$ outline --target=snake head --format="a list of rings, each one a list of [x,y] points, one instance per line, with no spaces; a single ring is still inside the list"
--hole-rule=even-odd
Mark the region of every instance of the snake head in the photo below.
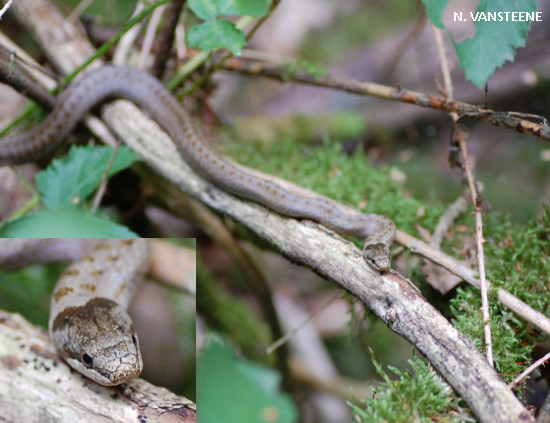
[[[380,272],[389,270],[391,263],[391,257],[389,249],[386,244],[380,243],[365,245],[363,252],[365,258],[368,264],[376,270]]]
[[[108,299],[99,297],[88,301],[85,305],[78,307],[68,307],[57,316],[50,327],[51,338],[59,353],[71,367],[98,383],[105,386],[112,386],[127,382],[132,379],[138,377],[141,372],[143,365],[137,336],[132,322],[125,310],[116,303]]]

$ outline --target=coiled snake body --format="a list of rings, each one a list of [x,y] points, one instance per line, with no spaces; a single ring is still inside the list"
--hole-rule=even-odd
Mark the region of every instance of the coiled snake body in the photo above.
[[[240,197],[257,202],[283,215],[314,220],[341,234],[361,237],[365,240],[364,255],[368,263],[380,272],[390,268],[390,255],[389,248],[395,236],[396,229],[394,223],[386,217],[376,214],[348,215],[342,212],[334,201],[323,198],[311,198],[295,194],[275,183],[244,171],[214,152],[195,129],[191,118],[176,100],[157,79],[142,71],[128,67],[105,66],[90,73],[73,83],[61,94],[55,108],[45,121],[27,133],[9,136],[0,140],[0,165],[13,165],[33,160],[49,152],[65,138],[87,111],[108,98],[122,98],[130,100],[146,111],[171,137],[183,157],[197,172],[219,187]]]
[[[0,239],[0,269],[15,269],[30,263],[43,263],[76,259],[63,273],[56,285],[51,300],[49,327],[50,337],[61,357],[73,368],[101,385],[112,386],[127,382],[140,375],[143,365],[139,344],[132,321],[126,311],[128,305],[135,292],[148,265],[149,243],[144,239],[100,239],[96,240],[60,239]]]

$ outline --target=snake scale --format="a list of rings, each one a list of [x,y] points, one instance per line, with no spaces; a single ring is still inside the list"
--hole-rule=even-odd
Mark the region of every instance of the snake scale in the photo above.
[[[395,236],[396,229],[394,224],[389,218],[376,214],[348,215],[341,211],[336,202],[323,198],[315,197],[311,198],[295,194],[273,182],[251,174],[238,168],[229,161],[215,153],[195,128],[192,119],[160,81],[145,72],[129,67],[119,67],[107,65],[80,78],[61,93],[54,109],[44,122],[25,133],[7,136],[0,140],[0,165],[14,165],[34,160],[50,152],[66,137],[89,110],[109,98],[123,98],[133,102],[148,113],[168,134],[175,143],[182,157],[200,174],[216,186],[240,197],[257,202],[283,215],[314,220],[341,234],[361,237],[365,240],[364,255],[368,263],[379,271],[388,270],[391,262],[389,248]]]
[[[30,264],[75,260],[63,273],[56,284],[51,299],[49,325],[50,337],[60,356],[74,369],[101,385],[112,386],[127,382],[140,375],[143,365],[139,344],[132,320],[125,310],[138,287],[143,274],[148,267],[149,241],[144,239],[0,239],[0,269],[11,270]]]

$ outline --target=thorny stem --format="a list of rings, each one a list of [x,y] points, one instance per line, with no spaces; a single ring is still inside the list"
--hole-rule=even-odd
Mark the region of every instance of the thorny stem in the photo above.
[[[486,352],[486,357],[489,364],[494,367],[493,361],[492,344],[487,290],[488,286],[485,275],[485,267],[484,258],[481,207],[481,200],[477,193],[473,176],[469,164],[466,143],[466,134],[457,122],[459,118],[457,112],[449,113],[455,125],[455,131],[456,139],[459,145],[463,164],[474,210],[476,226],[476,240],[479,280],[482,305],[482,311]],[[453,87],[441,32],[438,28],[432,26],[436,43],[447,98],[453,100]]]
[[[525,370],[511,382],[508,386],[512,389],[516,387],[518,383],[526,377],[537,368],[542,365],[545,364],[546,361],[550,360],[550,352],[535,362]]]
[[[492,342],[491,338],[490,319],[488,303],[488,294],[487,296],[488,285],[485,274],[485,269],[483,243],[484,244],[482,226],[483,226],[481,214],[481,199],[477,193],[473,177],[467,158],[468,158],[465,138],[465,134],[461,129],[457,127],[457,138],[463,160],[463,164],[470,192],[472,202],[474,205],[474,210],[476,226],[476,241],[479,279],[482,304],[482,313],[484,324],[484,331],[487,360],[492,367],[493,365]]]
[[[408,90],[400,86],[390,86],[327,73],[320,75],[311,73],[305,70],[298,70],[290,73],[287,65],[279,65],[241,58],[232,57],[223,64],[222,69],[243,74],[270,78],[285,83],[292,82],[307,85],[326,88],[364,96],[369,96],[386,100],[412,104],[422,107],[449,112],[455,112],[464,117],[486,122],[511,130],[536,136],[550,142],[550,127],[543,116],[531,116],[523,113],[501,112],[489,109],[484,109],[474,105],[455,100],[449,100],[441,96],[435,96],[420,92]],[[205,53],[194,50],[188,50],[188,57],[195,58]],[[214,57],[214,63],[219,63],[219,58]]]

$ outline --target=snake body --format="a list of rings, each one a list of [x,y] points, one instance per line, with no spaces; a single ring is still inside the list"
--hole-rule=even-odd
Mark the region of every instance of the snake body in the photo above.
[[[394,224],[389,218],[376,214],[349,215],[342,212],[334,201],[317,197],[311,198],[295,194],[273,182],[245,172],[214,152],[194,127],[194,123],[188,114],[158,80],[145,72],[129,67],[104,66],[98,70],[90,73],[73,83],[62,93],[53,111],[43,123],[26,133],[8,136],[0,140],[0,165],[12,165],[31,161],[51,151],[63,140],[90,109],[109,98],[122,98],[130,100],[143,109],[165,130],[175,143],[181,155],[197,172],[218,187],[243,198],[257,202],[283,215],[314,220],[343,235],[359,236],[365,240],[364,256],[369,264],[379,271],[384,271],[390,268],[390,255],[389,248],[395,236],[396,229]]]
[[[104,239],[98,240],[42,239],[0,239],[0,268],[14,269],[30,263],[43,263],[77,258],[63,273],[55,286],[51,300],[49,324],[50,337],[60,356],[73,368],[99,384],[109,386],[121,384],[139,376],[143,366],[138,339],[131,319],[127,313],[126,309],[137,288],[148,263],[149,245],[146,239]]]

